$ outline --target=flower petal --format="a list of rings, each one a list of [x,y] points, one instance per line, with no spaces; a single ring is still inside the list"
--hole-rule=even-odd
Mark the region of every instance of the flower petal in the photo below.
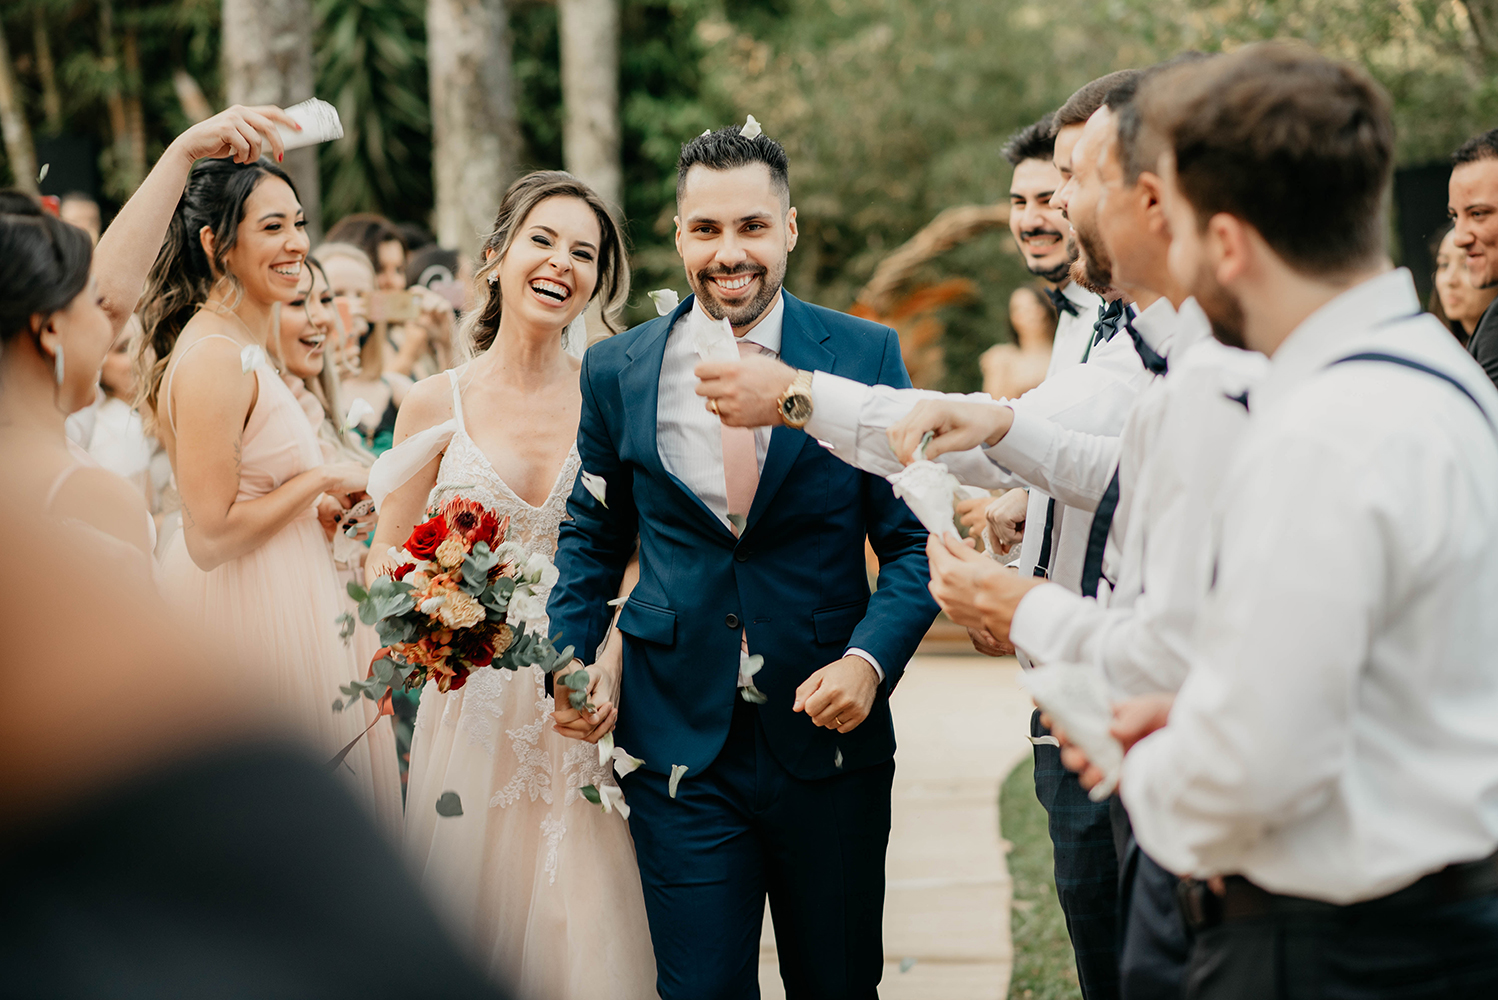
[[[752,140],[758,137],[762,134],[762,129],[759,123],[751,113],[747,117],[745,125],[741,127],[740,132],[741,137]]]
[[[627,820],[630,814],[630,808],[626,803],[621,789],[616,785],[602,785],[598,787],[605,813],[617,809],[623,818]]]
[[[613,755],[614,748],[614,740],[612,732],[610,732],[601,737],[597,743],[597,748],[600,766],[606,766]]]
[[[677,765],[673,764],[671,767],[671,772],[668,784],[668,796],[674,799],[676,797],[679,784],[682,778],[689,769],[687,765]]]
[[[607,510],[606,494],[607,484],[603,477],[588,472],[584,470],[579,473],[581,481],[586,490]]]
[[[363,398],[355,397],[349,407],[344,422],[343,431],[348,432],[358,426],[365,417],[373,415],[375,411],[371,405]]]
[[[619,777],[627,776],[646,762],[642,759],[634,757],[622,748],[616,747],[611,754],[614,761],[614,768]]]
[[[659,316],[666,316],[678,308],[680,302],[678,293],[672,288],[650,291],[648,295],[655,307]]]

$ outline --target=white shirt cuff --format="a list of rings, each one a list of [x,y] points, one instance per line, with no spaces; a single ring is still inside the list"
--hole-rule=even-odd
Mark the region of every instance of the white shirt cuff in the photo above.
[[[856,444],[862,410],[872,391],[871,387],[856,381],[821,371],[815,371],[810,392],[812,399],[812,413],[804,428],[805,432],[814,438],[832,445],[834,449],[842,448],[851,450]]]
[[[1012,407],[1014,414],[1010,429],[997,444],[984,448],[984,452],[991,461],[1007,469],[1015,470],[1030,469],[1042,466],[1053,445],[1055,426],[1050,420],[1026,414],[1023,407]]]
[[[872,666],[881,684],[885,679],[885,673],[875,657],[871,654],[864,650],[859,648],[850,648],[845,652],[845,656],[852,655],[857,656],[867,661]]]
[[[1019,649],[1023,649],[1034,664],[1041,665],[1059,659],[1069,659],[1062,647],[1062,638],[1068,623],[1077,611],[1076,602],[1082,599],[1056,583],[1047,583],[1030,590],[1020,601],[1015,610],[1010,627],[1010,642]]]

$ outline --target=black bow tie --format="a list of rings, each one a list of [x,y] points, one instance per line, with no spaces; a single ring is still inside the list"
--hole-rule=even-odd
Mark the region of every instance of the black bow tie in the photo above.
[[[1123,322],[1123,326],[1132,339],[1135,348],[1145,368],[1153,374],[1158,375],[1164,375],[1168,369],[1168,360],[1152,349],[1133,326],[1131,321],[1132,317],[1125,315]]]
[[[1079,310],[1075,303],[1073,302],[1059,290],[1051,288],[1043,289],[1058,312],[1075,316],[1079,315]]]
[[[1125,304],[1120,300],[1114,300],[1103,305],[1100,309],[1094,324],[1092,344],[1094,345],[1110,340],[1117,331],[1125,315]]]

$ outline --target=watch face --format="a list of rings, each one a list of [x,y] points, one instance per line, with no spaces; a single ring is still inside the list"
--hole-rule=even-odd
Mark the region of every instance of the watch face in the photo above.
[[[809,419],[812,409],[811,399],[809,395],[801,394],[795,394],[786,398],[783,407],[783,414],[787,423],[794,424],[803,424]]]

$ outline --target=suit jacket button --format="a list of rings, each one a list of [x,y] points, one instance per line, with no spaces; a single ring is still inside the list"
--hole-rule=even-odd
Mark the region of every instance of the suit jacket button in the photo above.
[[[740,627],[740,620],[738,616],[730,613],[725,617],[725,625],[731,629],[736,629]]]
[[[737,562],[746,562],[750,557],[750,553],[746,550],[740,549],[735,551],[734,557]]]

